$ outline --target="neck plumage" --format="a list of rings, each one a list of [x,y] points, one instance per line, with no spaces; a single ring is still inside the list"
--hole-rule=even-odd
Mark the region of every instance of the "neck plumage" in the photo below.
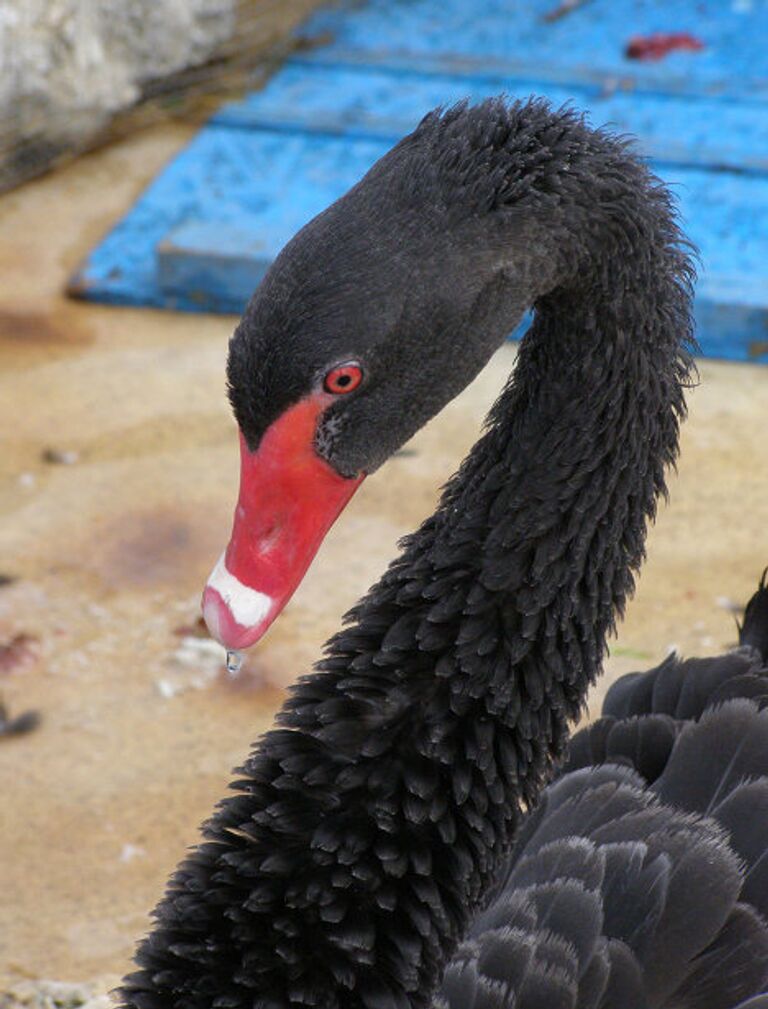
[[[495,874],[525,807],[533,803],[566,743],[569,721],[578,715],[602,661],[607,636],[633,585],[633,573],[642,559],[645,528],[664,485],[664,468],[675,458],[687,360],[680,343],[688,334],[689,295],[683,275],[656,261],[643,269],[673,277],[644,296],[637,280],[606,266],[599,289],[553,292],[538,302],[536,322],[522,344],[516,371],[491,414],[489,427],[446,490],[437,513],[406,541],[402,553],[329,644],[316,672],[295,686],[272,731],[262,738],[228,797],[205,828],[206,841],[179,867],[123,993],[127,1004],[144,1009],[175,1007],[421,1007],[429,1004],[447,959]],[[616,302],[614,283],[629,294]]]

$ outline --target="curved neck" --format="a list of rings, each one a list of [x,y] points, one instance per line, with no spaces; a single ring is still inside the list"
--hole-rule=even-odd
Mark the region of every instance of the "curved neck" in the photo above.
[[[586,255],[597,244],[587,233],[571,235],[587,249],[575,265],[562,258],[559,285],[538,299],[534,325],[522,343],[517,368],[491,414],[487,430],[446,490],[437,513],[406,541],[398,560],[350,614],[314,674],[297,683],[278,717],[278,727],[261,739],[228,797],[205,827],[205,842],[180,866],[157,913],[158,924],[137,952],[139,971],[125,982],[124,1000],[138,1009],[268,1006],[272,1009],[320,1005],[327,1009],[428,1006],[444,966],[509,847],[523,809],[534,802],[566,742],[569,721],[578,714],[602,661],[607,636],[630,591],[667,466],[675,458],[688,359],[682,346],[689,333],[688,265],[662,197],[647,189],[642,199],[659,205],[639,220],[625,207],[611,219],[611,202],[601,215],[603,258]]]
[[[661,305],[659,319],[638,319],[641,332],[624,331],[620,318],[580,311],[572,296],[549,296],[521,347],[517,369],[491,414],[489,428],[449,485],[437,513],[408,539],[400,556],[350,616],[315,673],[296,686],[278,718],[281,728],[267,733],[244,768],[235,789],[206,827],[206,842],[181,866],[158,913],[159,923],[137,954],[141,969],[123,990],[129,1005],[207,1007],[214,990],[229,1006],[321,1004],[326,1007],[427,1006],[446,962],[509,845],[523,808],[534,802],[566,742],[568,722],[578,714],[600,666],[607,634],[632,585],[632,572],[642,558],[645,526],[664,487],[664,466],[675,456],[686,360],[675,335],[662,346],[668,312],[686,312],[685,292],[676,288],[679,305]],[[565,308],[569,309],[568,347],[555,347]]]

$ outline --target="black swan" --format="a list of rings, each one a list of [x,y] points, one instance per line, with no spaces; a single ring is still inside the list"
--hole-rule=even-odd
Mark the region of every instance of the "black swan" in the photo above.
[[[690,366],[692,264],[666,191],[620,139],[588,128],[572,111],[553,111],[544,103],[491,101],[430,114],[352,189],[289,242],[253,298],[230,345],[229,392],[241,433],[241,489],[231,542],[205,589],[204,610],[211,632],[231,650],[255,642],[290,596],[325,532],[360,482],[474,377],[529,305],[536,311],[513,374],[489,418],[486,431],[445,491],[435,515],[407,540],[386,574],[349,615],[313,674],[300,680],[204,831],[205,839],[178,868],[121,994],[126,1005],[144,1009],[422,1007],[441,999],[451,1006],[620,1007],[705,1004],[685,994],[695,944],[672,926],[668,902],[682,893],[711,926],[702,930],[701,983],[716,989],[742,932],[758,951],[758,912],[737,900],[740,866],[714,824],[664,805],[684,774],[675,764],[723,718],[747,736],[761,718],[755,701],[735,700],[672,743],[674,711],[625,730],[638,746],[636,766],[577,771],[556,783],[522,829],[509,882],[525,895],[489,905],[522,822],[565,753],[569,725],[580,713],[643,555],[645,532],[675,456]],[[589,823],[562,824],[572,805],[608,808],[607,838],[591,836]],[[706,1006],[733,1005],[763,988],[734,952],[733,1000]],[[614,732],[590,730],[587,743],[611,758]],[[653,766],[659,800],[642,790],[646,756]],[[641,710],[653,700],[625,688],[620,702]],[[667,749],[666,771],[648,753],[648,740]],[[621,887],[638,900],[634,918],[622,912]],[[655,974],[644,958],[658,954],[665,964]],[[496,905],[514,909],[497,928]],[[703,853],[707,875],[685,849]],[[581,804],[572,786],[597,797]],[[676,984],[688,1001],[668,1001]]]
[[[768,590],[764,578],[748,609],[739,650],[715,658],[681,661],[674,655],[649,673],[625,675],[608,691],[600,720],[575,734],[561,776],[544,790],[535,810],[525,820],[497,885],[448,965],[434,1009],[763,1009],[768,1009]]]

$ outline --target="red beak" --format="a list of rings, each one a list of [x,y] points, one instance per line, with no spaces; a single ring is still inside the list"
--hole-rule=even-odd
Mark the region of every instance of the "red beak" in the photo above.
[[[296,590],[326,534],[365,476],[344,478],[316,454],[313,444],[319,415],[334,397],[320,392],[293,405],[267,429],[256,451],[252,453],[240,433],[241,463],[240,491],[230,541],[205,586],[202,604],[204,619],[212,636],[229,650],[244,649],[259,640]]]

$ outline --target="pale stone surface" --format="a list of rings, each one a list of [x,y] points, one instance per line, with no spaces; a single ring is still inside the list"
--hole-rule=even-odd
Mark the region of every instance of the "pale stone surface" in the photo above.
[[[18,161],[49,155],[60,149],[81,146],[105,126],[115,113],[130,107],[141,97],[143,83],[207,61],[234,32],[237,0],[24,0],[0,0],[0,185],[3,179],[3,160],[8,174],[23,167]]]
[[[170,871],[196,837],[198,825],[225,793],[231,767],[242,762],[251,742],[268,726],[286,685],[308,669],[345,611],[383,570],[400,538],[432,510],[440,487],[476,436],[483,416],[514,363],[515,347],[504,346],[474,383],[396,457],[364,483],[328,539],[294,599],[234,680],[221,668],[208,682],[186,689],[190,667],[178,660],[194,635],[201,590],[229,532],[236,493],[239,449],[224,390],[224,358],[235,319],[115,308],[69,302],[60,295],[64,280],[102,232],[116,220],[164,162],[190,137],[191,130],[165,127],[135,136],[1,198],[0,210],[0,573],[18,578],[0,589],[0,643],[22,632],[39,636],[35,662],[2,676],[0,693],[12,716],[36,708],[43,716],[38,730],[0,742],[0,985],[38,976],[75,982],[128,971],[134,942],[143,934]],[[679,473],[649,539],[647,563],[594,699],[617,674],[658,662],[673,643],[688,655],[716,653],[735,641],[736,629],[727,601],[746,602],[768,557],[765,504],[768,492],[768,368],[704,361],[684,432]],[[71,465],[52,464],[47,449],[77,453]],[[165,695],[157,681],[172,683]]]
[[[27,980],[14,985],[4,993],[0,993],[0,1009],[111,1009],[114,1003],[107,992],[117,984],[118,978],[108,982],[103,980],[94,982],[72,983],[48,980],[31,981]]]

